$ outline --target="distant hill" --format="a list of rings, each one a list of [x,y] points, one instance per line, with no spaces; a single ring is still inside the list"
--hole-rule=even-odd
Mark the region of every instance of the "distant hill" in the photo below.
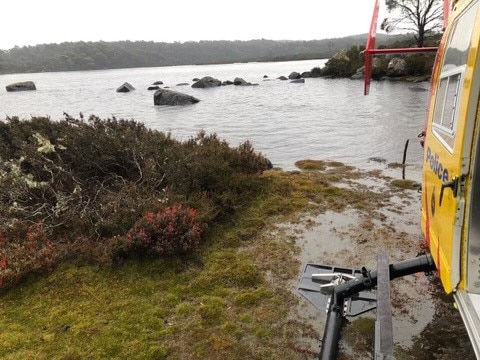
[[[321,58],[329,58],[335,53],[342,49],[349,48],[354,45],[359,46],[365,45],[367,38],[367,34],[361,34],[347,37],[307,41],[276,41],[263,39],[246,41],[220,41],[180,42],[170,43],[146,41],[90,42],[66,42],[59,44],[44,44],[33,46],[15,47],[6,51],[0,50],[0,73],[21,73],[108,69],[142,67],[157,67],[161,66],[248,62],[301,60]],[[385,35],[379,34],[377,38],[377,45],[386,45],[406,39],[409,35]]]

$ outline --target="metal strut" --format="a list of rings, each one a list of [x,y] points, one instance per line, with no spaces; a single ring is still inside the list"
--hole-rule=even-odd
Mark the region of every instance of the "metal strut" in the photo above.
[[[378,277],[377,282],[377,310],[375,326],[375,360],[393,360],[393,329],[392,318],[389,277],[389,261],[387,253],[383,251],[378,253],[377,268]]]
[[[319,360],[336,360],[338,347],[344,316],[349,315],[346,310],[351,308],[352,304],[346,304],[356,300],[363,301],[362,310],[352,315],[356,315],[376,307],[371,305],[371,299],[364,295],[367,290],[377,289],[377,296],[383,297],[389,294],[389,289],[385,290],[389,280],[420,272],[430,272],[436,269],[432,256],[428,254],[423,254],[413,259],[388,265],[388,256],[384,253],[379,256],[380,264],[376,271],[367,272],[365,268],[360,271],[351,269],[350,273],[357,276],[345,276],[349,269],[328,267],[323,265],[311,264],[307,265],[299,287],[299,292],[315,305],[319,307],[318,297],[328,296],[327,307],[327,318],[322,343],[321,351],[319,355]],[[392,344],[389,339],[384,338],[377,341],[379,359],[390,359]],[[391,324],[388,313],[390,304],[385,305],[385,301],[380,300],[382,309],[377,312],[381,314],[383,319],[377,319],[377,326],[387,330]],[[317,268],[325,272],[326,268],[331,269],[329,278],[336,282],[332,288],[325,285],[318,286],[318,279],[329,276],[311,273]],[[342,270],[343,276],[337,273],[338,268]],[[328,295],[325,293],[328,288]],[[314,277],[317,281],[312,280]]]

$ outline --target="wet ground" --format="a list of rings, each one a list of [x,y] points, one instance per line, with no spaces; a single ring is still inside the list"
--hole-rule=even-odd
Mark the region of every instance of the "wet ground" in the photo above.
[[[420,225],[420,194],[417,189],[404,189],[398,186],[412,187],[413,183],[398,183],[393,178],[385,176],[377,172],[365,172],[360,175],[347,176],[335,183],[336,187],[347,187],[371,196],[371,207],[361,208],[354,206],[348,206],[340,211],[333,209],[306,215],[298,223],[277,225],[281,231],[288,231],[295,240],[300,249],[298,256],[301,263],[299,270],[299,279],[307,263],[358,268],[364,266],[370,270],[376,269],[377,255],[380,250],[386,250],[392,263],[413,258],[425,247]],[[392,281],[391,289],[395,359],[440,359],[444,360],[460,358],[464,360],[474,360],[475,356],[470,344],[459,313],[454,307],[453,298],[444,294],[438,279],[434,275],[416,274]],[[349,320],[343,331],[343,337],[340,343],[339,359],[373,359],[373,331],[375,311]],[[309,324],[318,334],[318,338],[312,337],[304,340],[302,345],[313,358],[318,352],[326,318],[325,312],[316,310],[307,300],[301,298],[298,306],[291,315]],[[296,292],[298,281],[291,284],[292,291]]]

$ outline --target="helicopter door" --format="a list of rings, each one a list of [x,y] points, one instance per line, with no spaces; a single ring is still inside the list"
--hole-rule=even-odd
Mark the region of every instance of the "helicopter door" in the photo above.
[[[470,215],[467,227],[468,231],[467,260],[467,291],[470,293],[480,294],[480,151],[480,138],[478,137],[479,123],[477,122],[476,152],[475,152],[472,172],[471,187]]]
[[[474,74],[474,63],[477,59],[477,46],[472,46],[472,39],[478,44],[478,30],[474,31],[476,16],[480,1],[476,1],[463,12],[454,22],[450,30],[441,62],[437,71],[430,114],[424,151],[423,194],[424,209],[423,214],[427,239],[444,287],[447,292],[454,290],[460,281],[461,261],[461,240],[465,206],[463,189],[465,177],[468,173],[472,139],[478,100],[479,74]]]

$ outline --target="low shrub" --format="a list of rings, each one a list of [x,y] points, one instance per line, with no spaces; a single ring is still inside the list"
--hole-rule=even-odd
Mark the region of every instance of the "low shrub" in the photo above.
[[[435,59],[435,54],[415,54],[405,57],[406,65],[406,70],[407,74],[413,76],[430,75],[432,71]]]
[[[33,225],[28,226],[23,223],[17,222],[12,227],[0,229],[0,289],[8,288],[18,283],[27,275],[31,273],[37,273],[52,269],[57,261],[57,255],[51,241],[49,239],[42,223],[38,223]]]
[[[200,245],[201,229],[199,225],[195,223],[195,217],[196,211],[191,208],[185,208],[180,204],[174,204],[174,205],[156,213],[148,212],[136,222],[132,230],[126,235],[132,249],[138,250],[158,256],[183,254],[196,249]]]

